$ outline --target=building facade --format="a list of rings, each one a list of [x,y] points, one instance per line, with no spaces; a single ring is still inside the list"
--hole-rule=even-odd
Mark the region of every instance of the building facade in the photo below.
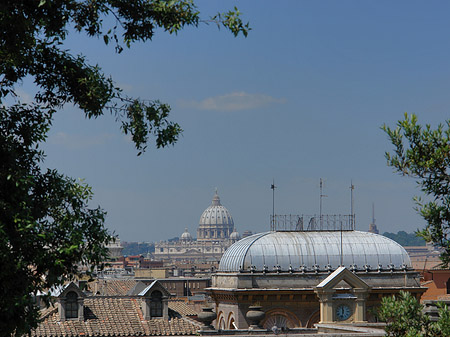
[[[313,327],[314,323],[335,321],[345,323],[377,320],[373,310],[380,305],[382,297],[395,295],[401,290],[409,291],[419,298],[425,290],[420,284],[419,274],[412,269],[408,254],[399,244],[381,235],[351,230],[340,231],[320,230],[310,231],[274,231],[256,234],[241,240],[231,246],[221,259],[218,271],[212,278],[212,287],[208,290],[216,304],[217,328],[226,329],[240,329],[249,327],[246,314],[251,306],[260,306],[265,313],[265,317],[262,323],[265,329],[275,326],[280,328]]]

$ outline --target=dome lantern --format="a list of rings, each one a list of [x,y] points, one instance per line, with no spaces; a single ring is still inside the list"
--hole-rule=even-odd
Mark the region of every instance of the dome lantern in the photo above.
[[[217,187],[215,193],[215,194],[212,200],[212,206],[221,206],[220,199],[218,194]]]

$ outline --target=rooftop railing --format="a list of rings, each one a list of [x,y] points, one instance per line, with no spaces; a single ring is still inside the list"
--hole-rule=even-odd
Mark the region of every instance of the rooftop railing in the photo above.
[[[303,215],[296,215],[290,214],[288,215],[270,215],[271,231],[326,231],[355,230],[355,215]]]

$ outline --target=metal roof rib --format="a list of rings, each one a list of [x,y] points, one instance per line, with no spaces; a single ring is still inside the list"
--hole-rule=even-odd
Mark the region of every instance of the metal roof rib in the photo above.
[[[293,270],[298,270],[304,265],[309,270],[314,270],[317,265],[320,270],[339,268],[340,262],[340,231],[286,231],[282,232],[268,232],[256,234],[241,240],[231,245],[222,257],[219,267],[219,271],[226,272],[232,272],[247,271],[253,266],[260,272],[266,267],[271,268],[280,266],[282,271],[287,271],[292,266]],[[379,263],[386,269],[392,262],[396,268],[411,267],[410,259],[405,249],[395,242],[381,235],[358,231],[342,231],[343,261],[344,266],[349,267],[355,264],[361,270],[366,264],[372,269],[378,268]]]

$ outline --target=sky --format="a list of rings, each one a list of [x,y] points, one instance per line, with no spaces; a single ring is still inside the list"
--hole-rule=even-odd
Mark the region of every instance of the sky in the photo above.
[[[268,231],[272,204],[271,182],[275,180],[275,214],[313,214],[319,212],[319,179],[324,180],[323,214],[350,214],[350,183],[354,184],[354,207],[357,229],[366,230],[372,221],[372,207],[374,203],[376,223],[381,232],[414,231],[425,224],[414,209],[413,196],[421,193],[413,179],[400,176],[386,165],[385,152],[393,149],[380,127],[385,123],[391,127],[407,113],[417,113],[420,123],[435,125],[448,119],[450,103],[450,38],[449,1],[219,1],[205,0],[196,2],[203,18],[237,6],[252,29],[247,38],[237,37],[213,24],[200,24],[198,28],[187,28],[176,35],[168,35],[159,29],[151,42],[135,44],[118,56],[112,46],[105,46],[102,41],[72,33],[65,46],[76,54],[84,54],[91,63],[98,64],[128,95],[145,99],[158,99],[172,106],[171,120],[179,123],[184,131],[176,145],[163,149],[151,147],[139,158],[132,142],[120,132],[119,123],[109,114],[94,120],[87,120],[81,111],[69,105],[57,113],[44,150],[47,155],[45,165],[73,177],[82,178],[92,187],[95,194],[92,205],[99,205],[107,211],[106,226],[122,240],[154,242],[178,236],[187,228],[195,236],[201,214],[210,204],[216,187],[223,205],[232,213],[237,231]],[[30,95],[31,89],[26,84],[20,89],[23,96]]]

